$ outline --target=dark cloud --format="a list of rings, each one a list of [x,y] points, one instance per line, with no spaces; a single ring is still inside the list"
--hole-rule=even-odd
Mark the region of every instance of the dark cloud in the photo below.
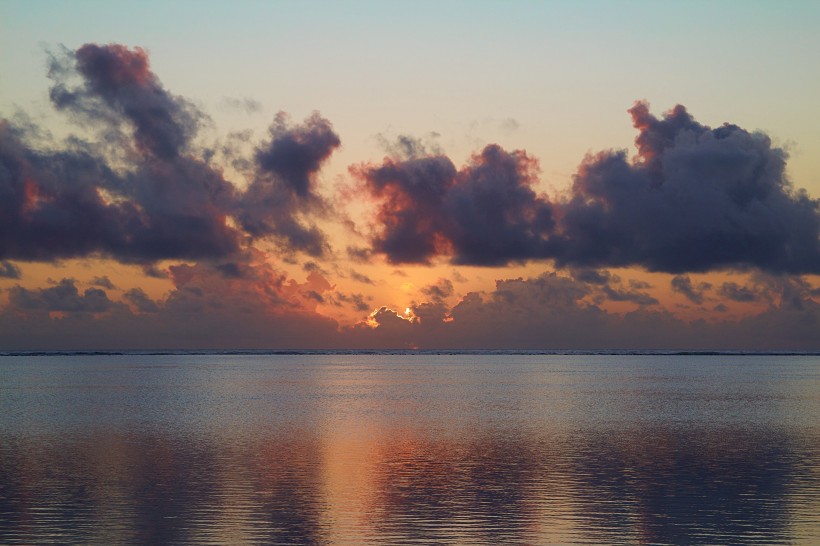
[[[531,188],[537,181],[537,162],[522,151],[507,152],[495,145],[486,147],[458,176],[457,182],[447,196],[446,209],[451,220],[446,235],[454,247],[454,263],[485,265],[499,265],[512,261],[520,261],[545,252],[547,238],[554,228],[553,209],[546,199],[537,195]]]
[[[657,299],[643,292],[633,290],[618,288],[613,288],[612,286],[606,285],[602,289],[607,299],[611,301],[624,301],[634,303],[641,306],[650,305],[655,305],[659,303]]]
[[[439,301],[447,298],[454,293],[454,285],[449,279],[439,278],[437,282],[426,287],[421,290],[422,293],[430,297],[435,301]]]
[[[228,214],[236,214],[250,234],[256,237],[272,236],[290,250],[301,250],[313,255],[322,255],[328,246],[323,233],[314,225],[305,222],[303,216],[320,210],[324,204],[312,188],[309,195],[299,196],[278,176],[262,172],[245,194],[241,194],[216,170],[201,160],[187,156],[167,160],[146,156],[130,172],[118,173],[109,167],[104,157],[90,149],[65,150],[52,153],[38,152],[24,144],[19,131],[4,122],[0,127],[0,195],[6,197],[0,207],[4,213],[0,221],[0,256],[41,261],[95,254],[107,255],[125,262],[147,263],[166,258],[217,258],[235,253],[240,247],[244,234],[226,222]]]
[[[350,276],[352,280],[365,284],[374,285],[375,283],[372,278],[368,276],[353,270],[350,271]]]
[[[795,309],[803,309],[806,304],[820,297],[820,287],[815,287],[802,277],[764,274],[757,274],[753,276],[754,286],[753,290],[760,294],[760,299],[765,299],[771,307],[787,307]]]
[[[167,92],[150,69],[147,53],[141,48],[130,49],[120,44],[103,45],[85,44],[74,52],[59,58],[52,58],[50,74],[54,82],[50,92],[52,103],[57,107],[96,121],[103,120],[127,120],[133,128],[135,142],[141,151],[153,156],[167,160],[178,157],[187,147],[198,129],[201,114],[186,101]],[[81,84],[72,87],[66,82],[73,72],[72,68],[84,78]]]
[[[359,312],[363,312],[371,309],[370,305],[367,303],[364,295],[359,293],[349,295],[342,292],[335,292],[330,295],[330,299],[335,306],[342,307],[347,305]]]
[[[227,262],[223,263],[217,264],[213,267],[218,271],[226,278],[241,278],[245,273],[245,269],[243,264],[239,262]]]
[[[573,278],[579,281],[595,285],[608,285],[612,279],[612,275],[606,270],[598,270],[590,268],[583,268],[581,269],[573,270],[572,273]]]
[[[537,160],[525,153],[488,145],[460,170],[432,143],[404,136],[385,146],[390,155],[379,165],[361,165],[351,169],[378,204],[369,249],[349,247],[348,256],[366,262],[373,251],[385,255],[390,263],[425,263],[444,255],[456,264],[496,266],[520,261],[554,259],[559,267],[587,268],[633,266],[676,274],[734,268],[792,274],[820,272],[820,202],[793,188],[785,175],[786,153],[761,133],[726,124],[714,129],[699,123],[680,104],[659,119],[640,101],[630,109],[637,136],[638,157],[629,161],[625,151],[605,151],[585,158],[567,195],[553,203],[534,190],[539,181]],[[57,146],[31,121],[0,121],[0,259],[41,261],[97,255],[128,263],[151,264],[162,259],[228,259],[257,238],[273,239],[292,262],[294,251],[322,257],[330,252],[328,239],[315,220],[337,214],[318,190],[318,172],[341,143],[330,122],[316,113],[296,125],[280,112],[271,126],[269,138],[255,147],[251,159],[226,144],[223,158],[249,180],[246,190],[235,187],[211,161],[220,147],[202,150],[195,143],[206,116],[189,101],[169,92],[151,70],[146,51],[119,45],[89,44],[51,56],[51,103],[97,137],[92,142],[73,135]],[[236,137],[246,149],[252,147],[247,133]]]
[[[326,270],[320,265],[316,262],[311,260],[312,261],[307,261],[303,263],[302,268],[304,271],[311,272],[315,271],[322,274],[326,274]]]
[[[270,140],[256,150],[258,174],[240,200],[238,218],[248,233],[255,237],[274,236],[284,241],[289,248],[303,251],[313,256],[324,256],[328,246],[324,233],[317,226],[305,222],[303,214],[321,212],[327,205],[317,190],[316,175],[323,164],[341,143],[330,122],[315,113],[300,125],[292,126],[284,114],[280,112],[270,130]]]
[[[761,133],[751,133],[729,123],[715,129],[698,124],[680,104],[659,120],[649,113],[647,104],[638,102],[630,111],[639,134],[636,140],[639,153],[634,163],[627,160],[625,152],[604,152],[587,158],[576,175],[570,200],[562,204],[561,238],[556,239],[555,257],[560,264],[625,266],[638,265],[650,270],[678,273],[725,268],[755,268],[776,273],[820,272],[820,217],[817,200],[810,199],[805,192],[793,190],[785,174],[786,152],[772,146],[769,138]]]
[[[90,288],[81,294],[77,288],[73,279],[64,278],[53,287],[31,290],[18,286],[9,289],[9,300],[11,305],[20,309],[33,311],[86,312],[98,313],[109,310],[113,304],[108,298],[105,291],[95,288]]]
[[[533,192],[537,172],[535,161],[523,152],[507,152],[495,145],[488,146],[464,168],[457,171],[448,157],[430,153],[410,139],[395,146],[404,153],[388,158],[380,165],[353,169],[380,204],[372,247],[393,263],[426,263],[436,256],[446,256],[458,264],[497,265],[534,259],[554,259],[560,267],[640,266],[648,270],[678,273],[738,268],[790,274],[820,272],[820,202],[800,190],[794,190],[785,173],[787,154],[765,135],[728,124],[714,129],[696,122],[683,106],[677,106],[660,119],[650,115],[647,103],[639,102],[629,110],[639,134],[636,139],[639,154],[632,162],[623,151],[607,151],[588,156],[580,166],[569,194],[554,203]]]
[[[233,255],[246,245],[249,238],[270,237],[286,250],[322,255],[328,248],[325,236],[309,216],[324,213],[325,204],[315,188],[317,171],[340,141],[328,122],[316,114],[300,125],[290,126],[283,115],[276,117],[269,140],[259,147],[254,161],[242,162],[251,181],[246,191],[241,191],[223,177],[222,169],[209,163],[215,151],[198,149],[194,142],[205,116],[188,101],[167,91],[151,70],[145,50],[118,45],[87,44],[76,50],[52,56],[50,70],[52,104],[96,137],[92,142],[73,135],[60,144],[47,140],[47,133],[29,122],[0,121],[0,258],[40,261],[96,255],[147,265],[163,259],[223,259]]]
[[[629,288],[624,287],[619,276],[611,274],[608,270],[597,270],[589,268],[580,268],[572,271],[572,277],[577,281],[588,284],[596,294],[596,301],[600,303],[605,300],[620,302],[631,302],[641,306],[659,304],[658,300],[646,293],[639,291],[650,287],[647,283],[639,281],[629,280]]]
[[[734,301],[741,302],[753,302],[759,300],[759,295],[754,288],[739,285],[734,282],[724,282],[719,289],[720,295]]]
[[[387,158],[381,166],[363,166],[353,171],[363,180],[368,191],[380,202],[378,214],[379,228],[373,238],[374,250],[385,254],[391,263],[425,263],[438,254],[449,254],[455,264],[500,265],[513,261],[522,261],[545,252],[546,241],[554,225],[551,205],[542,197],[537,196],[531,187],[537,180],[537,162],[522,151],[508,152],[495,145],[489,145],[459,172],[447,157],[439,155],[419,157],[414,155],[406,159]]]
[[[704,293],[711,288],[711,284],[702,282],[695,286],[692,282],[688,275],[677,275],[671,279],[670,283],[673,291],[680,293],[692,302],[699,305],[699,304],[703,303]]]
[[[306,297],[313,300],[317,301],[319,303],[324,303],[325,301],[324,297],[318,292],[314,290],[310,290],[305,292]]]
[[[365,297],[361,294],[351,294],[351,300],[354,306],[357,311],[367,311],[372,307],[365,301]]]
[[[21,273],[20,269],[14,264],[8,261],[0,261],[0,278],[15,279],[20,279]]]
[[[347,257],[353,261],[359,263],[369,263],[371,259],[372,254],[372,250],[368,248],[364,247],[352,246],[347,246],[346,251]]]
[[[166,92],[149,68],[145,51],[117,45],[101,46],[89,44],[52,61],[52,102],[60,109],[80,118],[84,127],[128,126],[131,135],[114,139],[118,145],[134,142],[133,152],[111,158],[105,151],[110,130],[95,144],[72,138],[61,147],[37,148],[27,145],[26,130],[2,121],[0,131],[0,185],[3,213],[0,223],[0,256],[42,261],[99,254],[127,262],[147,263],[166,258],[204,258],[229,254],[238,250],[241,234],[227,224],[225,211],[235,200],[235,188],[216,170],[187,153],[201,116],[183,100]],[[82,82],[72,86],[68,81],[79,76]]]
[[[160,268],[153,264],[149,264],[142,267],[143,274],[149,277],[159,279],[165,279],[169,278],[168,271]]]
[[[115,289],[115,286],[110,279],[106,276],[97,276],[92,279],[91,284],[98,287],[102,288],[111,289]]]
[[[445,219],[442,206],[447,193],[453,184],[456,171],[451,161],[443,155],[403,160],[386,159],[379,167],[363,166],[353,171],[364,180],[369,192],[381,201],[377,217],[379,229],[372,242],[375,250],[385,254],[391,263],[423,263],[436,254],[445,250],[446,241],[442,235]]]
[[[125,300],[133,304],[139,313],[157,313],[160,309],[159,305],[154,301],[150,299],[148,295],[140,288],[133,288],[124,293],[123,296]]]
[[[305,199],[310,198],[317,199],[314,178],[321,166],[341,143],[330,122],[315,113],[301,125],[291,127],[285,114],[281,112],[276,117],[274,124],[270,128],[270,141],[258,149],[256,157],[262,172],[273,174],[291,191],[300,198]]]

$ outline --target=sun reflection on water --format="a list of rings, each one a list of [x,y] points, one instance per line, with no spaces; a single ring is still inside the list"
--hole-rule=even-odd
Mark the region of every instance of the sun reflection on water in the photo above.
[[[819,399],[799,383],[764,377],[738,382],[724,369],[718,375],[694,363],[687,371],[665,362],[648,374],[647,364],[546,362],[523,358],[503,363],[440,357],[430,363],[402,357],[350,357],[279,360],[205,361],[168,367],[82,369],[72,388],[55,388],[54,375],[43,368],[4,384],[2,406],[27,419],[0,418],[0,543],[36,543],[513,544],[810,544],[820,540],[820,434],[811,417]],[[108,405],[114,399],[129,410],[117,413]],[[722,398],[714,382],[724,382]]]

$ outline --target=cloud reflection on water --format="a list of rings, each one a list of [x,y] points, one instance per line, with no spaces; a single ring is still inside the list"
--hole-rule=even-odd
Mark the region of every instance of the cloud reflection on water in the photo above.
[[[546,431],[540,436],[490,434],[479,429],[456,435],[441,435],[429,430],[384,429],[350,439],[343,431],[312,437],[301,431],[240,442],[233,438],[103,433],[86,436],[4,437],[0,454],[0,538],[5,543],[40,541],[85,543],[128,542],[161,544],[185,542],[348,543],[596,543],[785,544],[818,531],[817,526],[795,530],[792,512],[797,499],[817,503],[819,479],[806,463],[818,449],[817,442],[779,430],[753,431],[712,429],[684,432],[672,429],[623,431],[616,435],[603,430]]]

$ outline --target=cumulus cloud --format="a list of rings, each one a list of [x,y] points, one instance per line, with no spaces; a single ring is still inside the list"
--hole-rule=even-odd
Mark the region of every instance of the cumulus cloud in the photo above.
[[[785,173],[787,152],[774,146],[765,134],[726,124],[714,129],[699,123],[680,104],[659,119],[649,113],[648,103],[638,102],[629,110],[637,130],[638,156],[630,161],[625,151],[606,151],[588,156],[580,166],[569,194],[553,202],[533,191],[537,172],[535,161],[522,151],[507,152],[495,145],[488,146],[459,171],[448,157],[408,146],[406,156],[389,157],[379,166],[363,166],[354,170],[379,203],[372,247],[393,263],[426,263],[436,256],[446,256],[456,264],[495,265],[534,259],[554,259],[560,267],[640,266],[648,270],[678,273],[737,268],[792,274],[820,272],[820,202],[793,188]]]
[[[656,118],[643,101],[630,108],[639,155],[630,160],[624,151],[604,151],[584,158],[569,193],[553,201],[536,191],[539,170],[536,159],[521,150],[509,151],[491,143],[459,168],[435,146],[404,135],[385,147],[390,155],[379,164],[361,164],[350,169],[377,204],[368,248],[349,246],[348,256],[366,262],[375,251],[394,263],[428,263],[441,255],[455,264],[496,266],[533,260],[554,260],[559,267],[587,268],[633,266],[676,274],[733,268],[787,274],[820,273],[820,202],[793,188],[785,173],[787,154],[764,135],[728,123],[714,129],[699,123],[680,105]],[[207,116],[187,100],[168,91],[154,72],[144,49],[117,45],[86,44],[75,51],[64,50],[50,58],[51,103],[97,137],[90,141],[74,136],[57,146],[35,124],[0,122],[0,259],[41,261],[95,255],[148,265],[164,259],[226,259],[259,238],[271,239],[284,251],[327,257],[331,245],[316,220],[334,213],[319,191],[318,173],[342,142],[329,121],[316,113],[296,124],[281,112],[275,117],[266,140],[256,145],[251,159],[232,155],[231,164],[247,177],[247,187],[236,187],[212,161],[213,151],[198,149],[195,142]]]
[[[144,153],[165,159],[177,158],[187,147],[198,129],[201,114],[186,101],[167,92],[150,69],[147,53],[141,48],[130,49],[120,44],[103,45],[87,44],[61,58],[52,57],[50,75],[54,81],[50,94],[52,102],[58,109],[64,109],[94,121],[128,121],[133,129],[135,143]],[[66,82],[75,70],[83,78],[82,83],[74,87]]]
[[[639,156],[631,163],[624,152],[604,152],[586,158],[576,175],[570,199],[562,205],[562,232],[555,256],[559,264],[642,266],[647,269],[675,273],[705,271],[710,269],[755,267],[765,271],[795,273],[820,271],[820,213],[818,202],[803,191],[794,191],[785,174],[786,152],[773,146],[763,133],[751,133],[735,125],[725,124],[715,129],[699,124],[680,104],[659,119],[650,114],[646,103],[639,102],[629,110],[639,134],[636,140]]]
[[[423,263],[436,254],[445,250],[443,246],[446,242],[442,236],[444,217],[442,209],[444,198],[454,181],[455,168],[450,160],[443,156],[432,156],[400,160],[386,159],[381,166],[361,166],[352,171],[364,181],[369,192],[381,201],[377,216],[378,229],[372,240],[375,251],[385,254],[391,263]]]
[[[275,236],[285,241],[290,248],[303,251],[313,256],[321,256],[326,252],[328,245],[325,234],[313,224],[306,223],[303,217],[305,213],[322,211],[326,204],[317,191],[316,176],[322,166],[341,142],[329,121],[315,113],[299,125],[291,125],[285,113],[279,113],[270,129],[270,140],[256,150],[258,174],[240,200],[238,217],[247,232],[255,237],[266,236]]]
[[[381,165],[362,165],[353,170],[368,190],[380,203],[377,215],[378,225],[372,241],[375,250],[386,255],[390,263],[426,263],[437,254],[448,254],[456,264],[501,265],[513,261],[521,261],[545,253],[547,239],[554,226],[552,207],[544,197],[537,195],[531,187],[537,180],[537,162],[522,151],[508,152],[495,145],[489,145],[472,159],[462,170],[457,170],[450,159],[442,155],[418,155],[412,146],[407,157],[386,158]]]
[[[220,168],[210,163],[212,153],[193,144],[206,116],[188,101],[167,91],[151,68],[145,50],[117,45],[86,44],[75,51],[64,50],[50,59],[51,103],[94,136],[93,141],[73,136],[61,143],[48,141],[36,125],[0,120],[0,258],[39,261],[98,255],[129,263],[151,264],[162,259],[221,259],[239,252],[250,238],[269,237],[287,251],[301,251],[320,256],[328,247],[324,234],[309,218],[323,212],[323,202],[315,187],[316,172],[340,142],[329,123],[316,113],[302,124],[289,125],[284,115],[277,116],[271,129],[270,140],[261,144],[249,166],[250,185],[243,191],[224,178]]]
[[[101,46],[89,44],[52,60],[52,104],[71,114],[86,126],[98,126],[106,130],[99,142],[84,142],[75,137],[63,146],[40,149],[27,145],[25,128],[14,127],[8,122],[0,123],[0,190],[4,195],[0,255],[38,261],[98,254],[107,255],[125,262],[149,263],[162,258],[200,258],[228,254],[239,249],[240,234],[226,223],[225,207],[232,202],[235,190],[218,172],[188,153],[202,116],[184,100],[168,93],[150,70],[146,53],[138,48],[133,50],[117,45]],[[111,159],[107,154],[106,145],[110,137],[123,147],[133,144],[132,153]],[[131,158],[125,168],[118,164],[124,156]],[[80,83],[69,83],[79,77]]]

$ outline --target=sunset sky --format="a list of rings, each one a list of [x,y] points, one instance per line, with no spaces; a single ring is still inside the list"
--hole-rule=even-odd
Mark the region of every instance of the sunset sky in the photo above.
[[[568,349],[819,350],[820,346],[820,35],[820,3],[807,1],[639,2],[44,2],[0,1],[0,350],[409,348]]]

